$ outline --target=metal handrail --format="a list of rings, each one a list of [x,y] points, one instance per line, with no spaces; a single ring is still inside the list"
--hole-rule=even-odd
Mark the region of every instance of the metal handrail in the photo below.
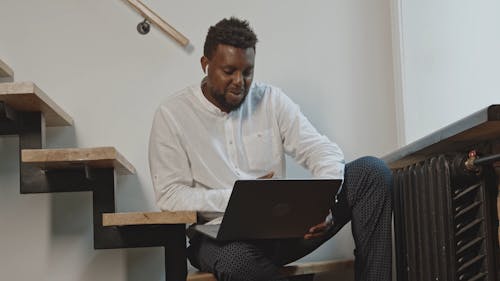
[[[138,12],[149,22],[150,22],[158,28],[176,41],[184,47],[185,47],[189,44],[189,40],[186,37],[165,21],[152,10],[139,0],[125,0],[129,4]]]

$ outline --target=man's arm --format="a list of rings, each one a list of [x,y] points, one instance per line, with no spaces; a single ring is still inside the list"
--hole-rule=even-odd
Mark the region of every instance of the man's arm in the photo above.
[[[216,212],[223,212],[229,199],[231,191],[230,189],[209,189],[202,187],[194,187],[194,180],[192,175],[188,157],[186,152],[180,141],[180,133],[175,126],[173,119],[169,117],[168,112],[160,107],[155,115],[150,136],[149,149],[149,159],[150,169],[158,207],[162,210],[174,211],[185,210]]]
[[[305,116],[301,112],[299,106],[292,101],[281,91],[277,91],[273,99],[278,124],[284,147],[285,152],[294,158],[298,163],[306,168],[316,177],[326,178],[343,179],[344,173],[344,157],[342,152],[338,145],[330,141],[326,136],[322,135],[316,130]]]
[[[330,141],[327,137],[320,134],[303,114],[298,106],[283,93],[279,91],[274,100],[274,105],[277,110],[277,120],[284,147],[285,152],[290,155],[300,164],[309,170],[315,177],[340,179],[344,179],[344,173],[345,163],[343,154],[338,145]],[[324,236],[333,224],[332,215],[331,213],[326,217],[325,221],[311,227],[304,236],[304,239],[311,239]]]

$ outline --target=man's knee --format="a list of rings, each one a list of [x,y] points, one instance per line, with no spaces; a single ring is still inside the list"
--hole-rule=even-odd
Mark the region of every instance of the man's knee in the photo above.
[[[243,257],[239,257],[234,259],[223,259],[216,265],[215,272],[216,278],[220,281],[224,280],[239,281],[267,281],[271,280],[276,277],[276,272],[274,268],[263,268],[254,262],[256,261]]]
[[[346,176],[349,180],[356,179],[353,181],[362,181],[363,183],[360,182],[359,184],[368,185],[376,189],[376,192],[380,192],[390,194],[392,189],[392,173],[384,161],[378,158],[371,156],[365,156],[351,162],[347,165],[346,170]]]
[[[366,156],[359,159],[363,164],[363,165],[368,172],[369,173],[375,177],[378,177],[386,182],[392,180],[392,173],[384,161],[376,157],[370,156]]]
[[[248,248],[245,246],[239,247],[227,247],[219,256],[217,260],[214,264],[214,273],[219,281],[225,280],[238,281],[238,280],[245,281],[266,281],[274,279],[279,269],[267,259],[253,251],[256,249]],[[239,244],[239,242],[235,242],[234,244]]]

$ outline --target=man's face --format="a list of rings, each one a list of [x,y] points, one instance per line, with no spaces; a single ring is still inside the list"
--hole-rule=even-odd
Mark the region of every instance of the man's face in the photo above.
[[[203,56],[201,63],[204,69],[208,63],[207,76],[207,82],[204,91],[204,95],[215,105],[224,112],[229,112],[236,109],[242,104],[246,97],[253,79],[255,52],[253,48],[242,49],[228,45],[219,44],[211,60]]]

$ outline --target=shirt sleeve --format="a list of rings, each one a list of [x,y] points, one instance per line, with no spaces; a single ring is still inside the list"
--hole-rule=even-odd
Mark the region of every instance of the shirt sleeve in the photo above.
[[[345,164],[343,153],[337,144],[330,141],[326,136],[322,135],[316,130],[305,116],[301,112],[299,106],[292,101],[281,90],[277,89],[272,95],[273,105],[276,111],[276,118],[284,146],[285,153],[291,156],[301,165],[310,171],[314,177],[321,178],[343,179]]]
[[[191,172],[188,156],[181,142],[180,131],[176,129],[174,119],[170,117],[168,111],[164,108],[160,107],[155,114],[150,136],[149,149],[149,162],[152,180],[156,197],[157,205],[161,210],[168,211],[182,211],[224,212],[228,202],[231,191],[230,189],[210,189],[202,187],[195,187],[193,176]]]

